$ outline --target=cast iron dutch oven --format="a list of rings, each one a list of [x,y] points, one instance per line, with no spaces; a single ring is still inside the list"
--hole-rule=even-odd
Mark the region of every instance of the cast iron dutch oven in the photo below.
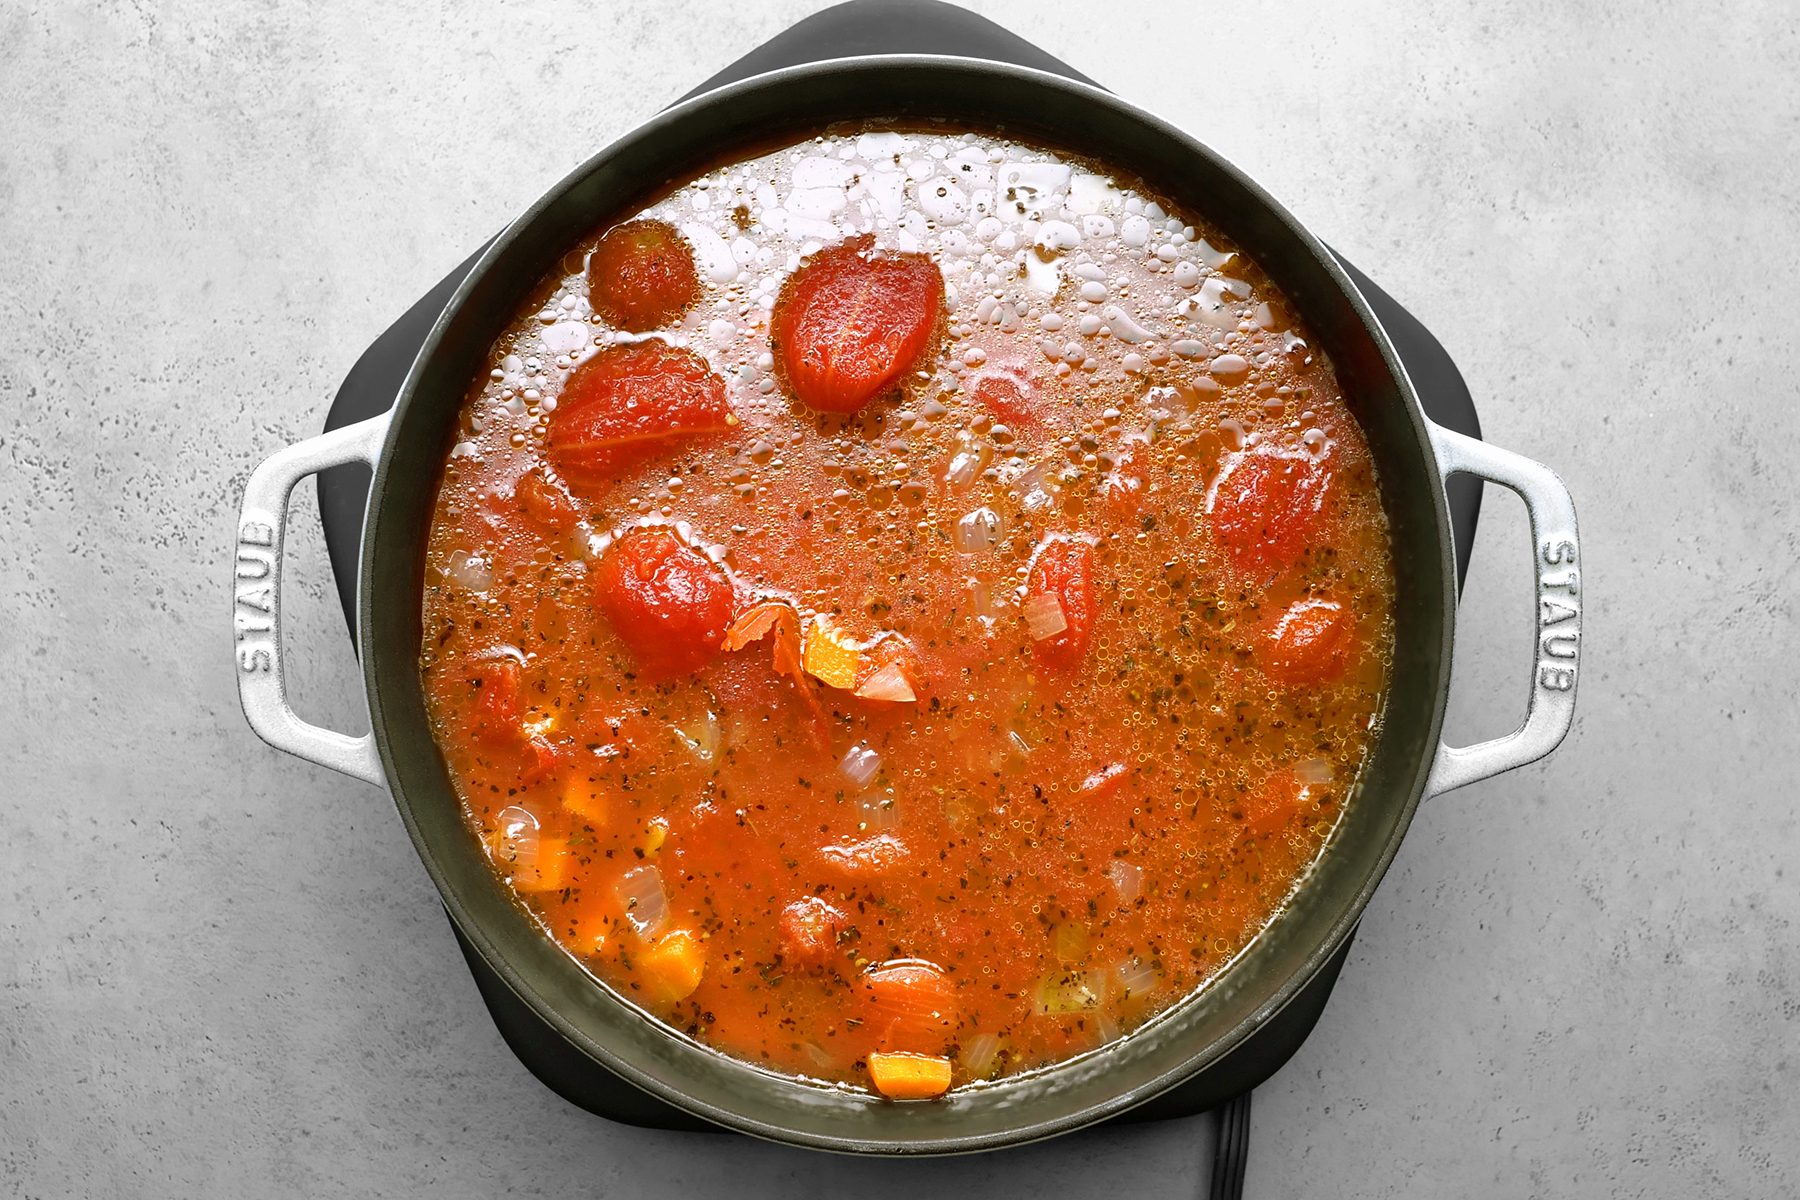
[[[1538,759],[1556,747],[1571,724],[1580,641],[1576,521],[1568,492],[1547,467],[1430,423],[1382,327],[1330,252],[1258,186],[1191,137],[1108,93],[1058,76],[988,62],[928,56],[877,56],[818,63],[759,76],[674,106],[592,158],[519,217],[488,249],[439,317],[388,414],[286,448],[261,463],[248,482],[238,534],[235,652],[242,703],[253,729],[273,746],[388,789],[454,921],[496,973],[575,1047],[652,1094],[721,1125],[789,1143],[841,1151],[906,1154],[965,1152],[1025,1142],[1090,1124],[1138,1104],[1216,1062],[1283,1007],[1349,934],[1393,856],[1419,801]],[[940,119],[1051,143],[1130,171],[1215,221],[1285,290],[1330,358],[1375,454],[1397,562],[1397,649],[1383,718],[1365,774],[1328,849],[1279,918],[1215,981],[1123,1040],[1030,1075],[959,1092],[942,1102],[898,1104],[784,1077],[729,1058],[672,1031],[603,986],[540,932],[496,880],[464,820],[427,722],[418,667],[425,538],[435,489],[468,382],[535,282],[585,233],[724,159],[814,134],[827,123],[865,118]],[[1515,490],[1526,502],[1533,540],[1535,653],[1528,718],[1511,736],[1464,749],[1439,742],[1451,671],[1455,590],[1445,478],[1464,471]],[[372,731],[358,739],[303,723],[284,700],[279,606],[280,561],[288,497],[300,478],[350,460],[370,463],[374,477],[362,534],[358,592],[359,647]]]

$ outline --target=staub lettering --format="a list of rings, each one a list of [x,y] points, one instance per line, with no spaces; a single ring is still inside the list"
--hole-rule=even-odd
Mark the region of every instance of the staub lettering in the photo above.
[[[272,634],[275,616],[276,535],[273,524],[269,521],[246,519],[241,523],[236,553],[234,621],[235,636],[239,644],[236,657],[240,671],[251,674],[271,672],[274,668],[274,648]]]
[[[1575,687],[1579,650],[1580,582],[1577,567],[1577,546],[1570,539],[1545,540],[1541,548],[1541,559],[1544,567],[1567,568],[1560,572],[1539,572],[1539,662],[1537,672],[1537,685],[1549,691],[1568,692]]]

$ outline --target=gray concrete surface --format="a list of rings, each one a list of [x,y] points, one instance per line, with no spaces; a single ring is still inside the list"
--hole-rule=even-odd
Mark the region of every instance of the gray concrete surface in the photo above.
[[[826,1159],[763,1145],[616,1129],[565,1106],[516,1066],[486,1019],[423,873],[385,796],[264,749],[238,715],[226,636],[228,555],[238,492],[254,461],[317,429],[338,379],[392,315],[589,151],[810,8],[808,4],[577,3],[31,4],[0,5],[0,843],[0,1193],[25,1196],[528,1195],[1186,1196],[1196,1194],[1207,1134],[1193,1121],[1080,1137],[980,1160],[901,1165]],[[1428,806],[1380,891],[1317,1036],[1256,1098],[1250,1196],[1780,1196],[1800,1193],[1800,739],[1794,315],[1800,307],[1800,20],[1792,3],[1318,2],[1282,7],[1113,0],[1101,6],[1007,0],[981,9],[1219,146],[1426,320],[1464,367],[1492,439],[1556,465],[1577,493],[1586,541],[1588,641],[1578,729],[1554,760]],[[1525,540],[1517,505],[1491,498],[1465,608],[1452,726],[1465,737],[1500,731],[1522,707],[1528,644]],[[299,700],[313,717],[354,728],[362,708],[307,490],[289,558]]]

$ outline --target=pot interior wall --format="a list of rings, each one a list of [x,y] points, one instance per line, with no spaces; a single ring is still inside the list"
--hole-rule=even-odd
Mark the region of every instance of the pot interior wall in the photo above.
[[[1251,184],[1185,136],[1100,93],[1049,76],[960,60],[878,59],[816,66],[748,82],[659,116],[581,168],[502,235],[429,339],[401,398],[371,494],[360,581],[361,646],[373,720],[399,810],[454,919],[497,972],[563,1034],[599,1061],[666,1099],[749,1132],[827,1148],[907,1153],[978,1149],[1060,1132],[1119,1111],[1207,1065],[1280,1007],[1347,935],[1397,846],[1419,796],[1441,720],[1453,603],[1449,521],[1420,416],[1396,363],[1327,254]],[[1088,154],[1132,174],[1217,223],[1267,270],[1303,314],[1335,367],[1376,454],[1396,552],[1398,640],[1386,716],[1364,781],[1327,853],[1282,917],[1218,980],[1121,1043],[1053,1069],[926,1105],[894,1106],[866,1096],[806,1085],[726,1058],[671,1032],[602,988],[536,928],[493,878],[463,818],[426,720],[417,667],[424,540],[440,470],[468,383],[532,286],[578,237],[723,159],[812,134],[833,120],[947,118]]]

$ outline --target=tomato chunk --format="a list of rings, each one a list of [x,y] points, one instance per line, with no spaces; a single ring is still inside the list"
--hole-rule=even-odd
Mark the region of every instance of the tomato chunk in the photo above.
[[[873,969],[862,977],[870,1024],[880,1046],[885,1049],[916,1051],[939,1051],[957,1021],[954,986],[938,966],[922,960],[897,960]]]
[[[1260,573],[1275,573],[1298,562],[1324,521],[1325,505],[1334,475],[1326,462],[1301,451],[1259,447],[1230,454],[1208,493],[1206,509],[1214,535],[1236,567]]]
[[[1316,684],[1335,677],[1343,672],[1354,633],[1352,616],[1340,604],[1328,600],[1310,599],[1295,603],[1284,612],[1265,641],[1262,665],[1265,673],[1280,682],[1292,685]]]
[[[925,255],[879,252],[870,234],[823,249],[803,263],[784,284],[771,325],[772,340],[792,394],[807,406],[826,412],[851,414],[894,386],[921,357],[937,327],[945,287],[938,267]]]
[[[817,854],[821,865],[854,882],[864,883],[876,880],[891,871],[909,856],[909,847],[895,835],[884,833],[853,842],[829,844],[820,848]]]
[[[733,587],[722,569],[664,528],[629,532],[610,545],[593,575],[597,604],[646,673],[658,678],[689,673],[711,660],[718,652],[731,621],[735,600]]]
[[[837,958],[839,942],[848,930],[849,922],[845,913],[821,898],[809,896],[787,904],[780,915],[778,934],[783,961],[803,970],[818,970],[830,965]]]
[[[521,476],[515,487],[514,501],[529,518],[541,527],[553,532],[561,532],[572,528],[578,519],[578,513],[572,500],[561,486],[549,480],[542,469],[534,467]]]
[[[523,668],[519,659],[508,653],[498,653],[473,663],[469,676],[471,684],[479,691],[474,711],[476,734],[491,742],[509,742],[521,737]]]
[[[1146,456],[1144,443],[1135,441],[1126,444],[1115,459],[1113,467],[1102,480],[1102,494],[1106,503],[1115,514],[1127,517],[1137,512],[1141,506],[1146,485],[1144,460]]]
[[[1027,578],[1026,615],[1038,663],[1050,669],[1070,669],[1079,665],[1087,653],[1097,612],[1097,600],[1094,579],[1094,547],[1086,541],[1065,535],[1052,534],[1045,538],[1034,555]]]
[[[564,473],[576,479],[596,479],[684,440],[727,431],[738,423],[727,398],[725,383],[697,354],[657,341],[605,348],[577,366],[565,383],[549,421],[548,446],[551,458]]]
[[[1000,370],[989,370],[978,376],[975,385],[975,398],[998,420],[1015,428],[1021,427],[1035,419],[1033,411],[1036,393],[1022,377],[1010,371]]]
[[[594,311],[619,328],[637,333],[675,323],[700,297],[700,284],[691,247],[676,229],[662,221],[638,220],[614,227],[605,234],[588,260],[589,299]]]

